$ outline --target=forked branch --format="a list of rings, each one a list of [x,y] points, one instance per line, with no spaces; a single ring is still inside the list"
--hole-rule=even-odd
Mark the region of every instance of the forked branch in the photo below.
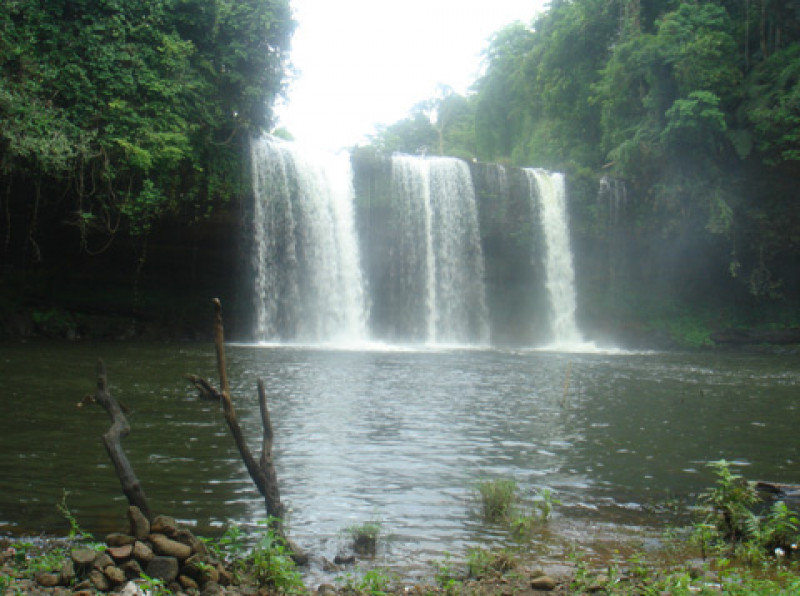
[[[254,458],[248,446],[237,417],[230,393],[230,386],[227,374],[221,304],[218,299],[214,299],[215,317],[215,346],[217,358],[217,364],[221,390],[217,390],[208,382],[195,375],[190,375],[189,379],[204,398],[221,402],[224,416],[245,465],[251,478],[265,501],[266,510],[268,515],[279,520],[283,518],[284,508],[280,499],[280,493],[272,457],[272,449],[273,433],[267,403],[266,393],[263,382],[259,379],[258,388],[263,430],[262,452],[259,462]]]

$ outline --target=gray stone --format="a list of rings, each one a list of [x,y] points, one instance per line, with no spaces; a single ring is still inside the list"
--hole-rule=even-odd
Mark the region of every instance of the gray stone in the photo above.
[[[137,560],[130,560],[121,564],[120,567],[125,574],[126,578],[130,580],[140,577],[142,573],[142,568]]]
[[[176,520],[174,518],[167,516],[160,515],[155,518],[151,524],[150,532],[154,534],[163,534],[168,536],[172,536],[177,532],[178,528]]]
[[[120,533],[111,533],[106,536],[105,541],[108,546],[115,547],[123,546],[133,544],[136,540],[134,536],[129,535]]]
[[[115,566],[108,566],[104,571],[105,576],[107,577],[111,584],[116,586],[123,584],[126,580],[126,575],[124,571],[120,568]]]
[[[191,531],[185,528],[178,528],[175,532],[171,537],[172,539],[187,545],[192,547],[199,539],[195,537]]]
[[[93,567],[102,571],[102,570],[111,565],[114,565],[114,561],[111,557],[107,552],[103,552],[96,556],[93,562]]]
[[[531,588],[535,590],[542,591],[553,591],[557,586],[557,582],[552,578],[546,575],[541,576],[536,578],[531,581]]]
[[[71,550],[70,556],[75,565],[82,567],[87,567],[91,565],[98,554],[95,550],[85,547],[78,547]]]
[[[154,556],[154,554],[152,550],[149,546],[142,542],[137,541],[134,545],[133,550],[133,557],[138,561],[145,564],[152,560]]]
[[[51,588],[57,586],[61,582],[61,577],[59,573],[48,572],[44,572],[36,575],[36,581],[40,586]]]
[[[122,546],[114,547],[109,547],[106,552],[116,561],[123,561],[129,559],[133,553],[134,545],[132,544]]]
[[[160,555],[175,557],[182,560],[188,559],[192,554],[192,547],[177,541],[171,539],[161,534],[151,534],[149,539],[153,546],[156,553]]]
[[[179,569],[179,565],[178,561],[175,557],[165,556],[155,556],[147,565],[145,569],[145,573],[152,578],[160,579],[167,583],[174,581],[178,577]]]
[[[96,569],[94,569],[89,573],[88,578],[94,588],[101,591],[107,591],[110,587],[110,583],[108,579],[104,574],[104,573]]]
[[[137,540],[144,540],[151,532],[151,525],[148,519],[143,514],[139,508],[135,506],[130,506],[128,510],[128,517],[130,524],[130,532]]]

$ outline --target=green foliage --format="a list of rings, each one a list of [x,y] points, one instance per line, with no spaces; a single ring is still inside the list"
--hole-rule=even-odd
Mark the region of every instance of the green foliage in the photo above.
[[[468,550],[467,557],[467,567],[469,577],[479,578],[501,574],[506,572],[514,568],[518,565],[518,558],[514,553],[506,549],[492,550],[480,547],[473,547]]]
[[[459,580],[459,576],[454,569],[451,554],[445,551],[443,560],[433,561],[434,573],[434,579],[438,587],[442,589],[445,594],[457,594],[463,583]]]
[[[346,574],[335,579],[336,583],[339,584],[342,590],[347,593],[364,594],[371,596],[383,596],[388,593],[392,584],[395,579],[388,571],[378,568],[368,570],[361,575]]]
[[[166,586],[164,581],[162,579],[154,578],[142,573],[137,583],[142,590],[147,594],[151,594],[154,596],[167,596],[173,593],[166,587]]]
[[[697,275],[725,282],[732,277],[739,285],[744,309],[752,307],[748,293],[761,304],[784,298],[784,279],[796,288],[796,277],[789,263],[800,256],[800,226],[795,207],[797,165],[800,160],[800,13],[786,2],[738,3],[734,2],[578,0],[554,3],[531,24],[516,22],[493,34],[484,53],[484,71],[467,97],[441,95],[418,105],[411,117],[382,129],[374,141],[382,149],[410,152],[442,153],[524,166],[538,166],[568,172],[591,172],[593,179],[606,174],[625,181],[628,191],[627,213],[636,242],[629,251],[642,251],[642,262],[685,245],[715,256]],[[607,232],[598,210],[592,213],[587,198],[582,198],[582,232],[601,236]],[[634,282],[649,289],[663,273],[657,265],[644,270]],[[687,343],[704,346],[709,340],[702,333],[692,333]],[[672,279],[675,288],[684,280]]]
[[[702,574],[691,573],[681,564],[673,566],[649,559],[644,555],[635,555],[627,561],[614,562],[605,569],[592,568],[585,560],[576,560],[575,571],[570,585],[571,593],[601,593],[611,595],[643,594],[655,596],[661,594],[683,595],[700,594],[712,595],[721,593],[740,596],[753,595],[763,596],[796,594],[800,586],[800,578],[795,570],[776,569],[767,574],[747,567],[735,568],[720,560],[715,569],[708,569]]]
[[[34,179],[46,195],[51,208],[86,233],[116,233],[120,214],[132,235],[145,235],[162,214],[182,211],[206,213],[209,206],[221,204],[240,193],[247,138],[267,129],[271,123],[271,104],[283,90],[288,69],[287,54],[292,28],[288,0],[234,1],[183,0],[126,2],[93,0],[43,3],[27,0],[3,0],[0,17],[0,173],[8,190]],[[12,192],[15,210],[24,212],[30,199]]]
[[[251,552],[248,558],[249,570],[259,585],[269,587],[278,593],[289,594],[299,594],[304,592],[304,587],[301,575],[297,569],[285,540],[272,527],[268,527]]]
[[[749,509],[759,500],[753,483],[747,481],[742,476],[731,471],[729,462],[722,460],[708,463],[717,477],[715,486],[703,493],[700,498],[704,513],[703,523],[715,528],[725,539],[735,543],[751,535],[750,529],[754,515]]]
[[[92,534],[84,530],[79,524],[77,519],[67,505],[67,498],[69,494],[68,490],[63,490],[61,502],[56,505],[57,509],[68,522],[70,526],[70,530],[68,535],[70,539],[74,540],[76,539],[93,540]]]
[[[505,520],[511,515],[517,496],[517,483],[512,479],[495,479],[491,480],[483,480],[478,483],[476,488],[480,503],[482,516],[485,521],[492,522],[496,522]]]
[[[383,527],[379,521],[371,521],[366,523],[352,526],[346,530],[352,541],[353,547],[356,553],[363,555],[375,555],[377,551],[378,541]]]
[[[752,510],[759,500],[754,483],[746,481],[742,476],[731,471],[729,462],[722,460],[708,463],[716,475],[716,484],[700,496],[702,519],[695,526],[693,539],[700,545],[705,556],[709,550],[720,552],[727,550],[747,563],[764,562],[769,555],[780,559],[790,553],[800,537],[798,533],[798,516],[781,501],[774,503],[764,515],[758,515]]]
[[[240,559],[246,551],[247,545],[246,536],[239,526],[231,523],[226,529],[222,536],[216,539],[203,539],[210,551],[218,558],[230,562]]]

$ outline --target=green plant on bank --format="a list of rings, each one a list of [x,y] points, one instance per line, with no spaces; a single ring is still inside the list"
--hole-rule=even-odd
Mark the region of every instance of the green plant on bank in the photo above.
[[[502,549],[492,550],[480,547],[473,547],[468,550],[467,557],[467,569],[469,577],[478,578],[489,576],[502,574],[516,567],[518,563],[518,558],[515,553],[508,549]]]
[[[383,596],[387,594],[395,578],[386,569],[376,568],[365,572],[360,577],[351,573],[336,578],[335,581],[343,591],[359,594],[367,594],[371,596]]]
[[[84,530],[79,524],[76,517],[74,515],[67,504],[67,498],[70,493],[65,489],[63,489],[61,502],[56,505],[57,509],[69,524],[70,525],[69,538],[73,540],[76,539],[93,540],[92,534]]]
[[[39,545],[29,542],[18,542],[13,544],[12,548],[14,553],[12,558],[14,565],[23,577],[32,578],[41,573],[60,571],[67,560],[66,548],[61,546],[49,549],[46,545]]]
[[[512,479],[496,479],[492,480],[484,480],[478,483],[476,491],[483,520],[490,523],[505,522],[509,527],[513,535],[518,538],[526,537],[537,527],[545,523],[550,519],[554,506],[560,504],[550,489],[546,488],[535,490],[532,502],[528,504],[520,502],[517,483]]]
[[[437,585],[447,594],[457,594],[463,583],[458,579],[458,575],[453,568],[452,558],[450,552],[445,552],[443,560],[433,561],[434,573],[434,579]]]
[[[304,586],[301,574],[297,569],[286,541],[274,528],[274,519],[270,518],[264,522],[259,522],[266,526],[266,531],[258,541],[250,554],[248,560],[250,571],[260,586],[267,586],[278,593],[291,594],[300,594],[304,592]]]
[[[777,568],[768,573],[748,567],[734,569],[727,560],[719,561],[713,570],[709,567],[701,573],[690,572],[681,565],[671,566],[661,562],[648,561],[644,554],[633,555],[627,562],[616,562],[603,569],[592,568],[587,561],[573,558],[574,572],[570,587],[571,592],[576,594],[599,593],[610,595],[632,595],[659,596],[663,594],[674,596],[687,596],[695,594],[712,596],[721,593],[738,596],[786,596],[800,593],[800,578],[797,574],[797,569],[792,570]]]
[[[145,594],[149,594],[153,596],[166,596],[173,593],[165,586],[164,580],[151,577],[142,572],[140,575],[140,579],[136,582],[139,587]]]
[[[754,483],[745,480],[742,476],[731,471],[729,462],[721,460],[708,463],[717,477],[715,486],[700,495],[702,518],[694,527],[693,540],[700,546],[704,559],[710,552],[723,553],[728,552],[746,562],[753,563],[765,562],[768,556],[773,555],[779,559],[788,554],[800,538],[798,531],[799,519],[782,500],[772,504],[765,515],[759,516],[751,509],[759,500]]]
[[[362,524],[351,526],[346,530],[352,540],[353,548],[355,552],[361,555],[367,555],[374,556],[377,551],[378,540],[381,534],[382,526],[380,522],[375,520]]]
[[[517,484],[515,480],[511,479],[494,479],[492,480],[483,480],[478,482],[477,489],[483,520],[489,522],[497,522],[505,520],[511,515],[517,496]]]
[[[202,538],[215,557],[222,559],[230,562],[240,558],[246,550],[245,538],[245,534],[239,526],[231,523],[226,529],[223,535],[217,539]]]

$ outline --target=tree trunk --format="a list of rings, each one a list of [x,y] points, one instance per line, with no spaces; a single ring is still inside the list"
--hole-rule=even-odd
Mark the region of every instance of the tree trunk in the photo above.
[[[120,481],[122,489],[128,500],[130,505],[138,507],[148,519],[152,520],[153,516],[143,489],[121,445],[121,441],[130,434],[130,426],[119,402],[110,395],[107,386],[107,375],[102,359],[98,359],[97,370],[97,387],[94,399],[105,408],[112,420],[112,424],[108,431],[104,433],[102,439]]]

